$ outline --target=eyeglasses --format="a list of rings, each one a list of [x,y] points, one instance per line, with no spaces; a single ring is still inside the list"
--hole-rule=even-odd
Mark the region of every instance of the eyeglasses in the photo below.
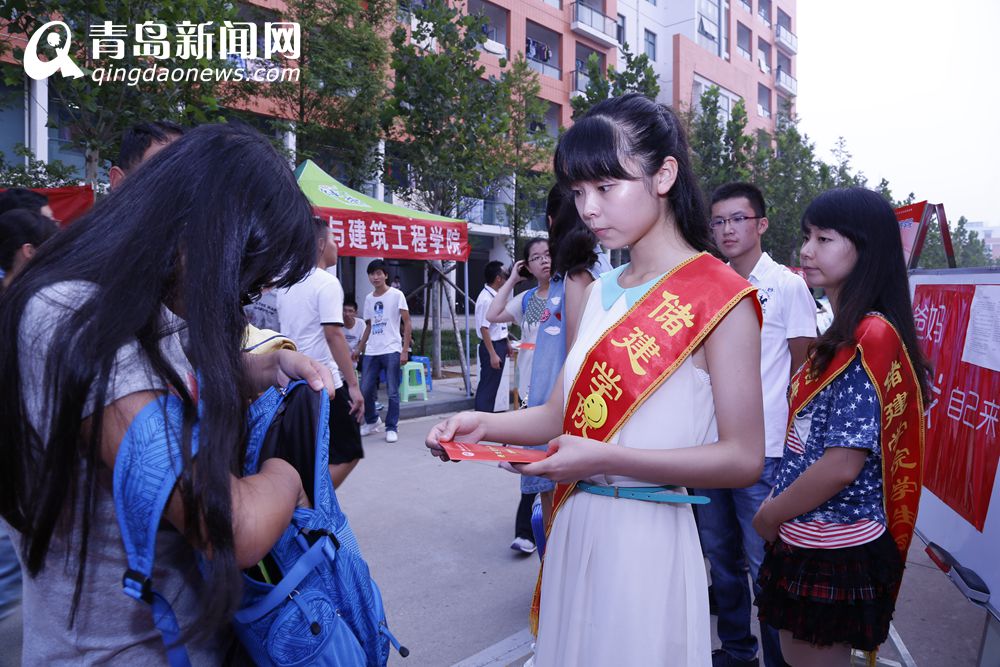
[[[539,262],[545,259],[551,260],[549,252],[544,254],[538,254],[529,256],[528,261],[530,263]]]
[[[734,227],[739,226],[750,220],[757,220],[762,218],[765,216],[746,216],[742,214],[736,214],[736,215],[726,218],[721,217],[712,219],[709,224],[712,229],[714,230],[723,228],[726,223],[731,223]]]

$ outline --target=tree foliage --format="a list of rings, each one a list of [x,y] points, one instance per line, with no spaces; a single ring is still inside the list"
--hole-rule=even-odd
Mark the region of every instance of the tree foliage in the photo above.
[[[967,229],[968,221],[965,216],[961,216],[956,223],[949,224],[950,236],[955,254],[956,266],[960,268],[972,268],[990,266],[992,262],[991,254],[984,240],[980,238],[978,232]],[[938,221],[934,220],[928,227],[927,234],[918,262],[918,268],[949,268]]]
[[[797,265],[801,235],[800,224],[804,211],[815,196],[828,189],[842,187],[868,187],[879,193],[896,208],[916,200],[912,191],[901,201],[895,200],[888,181],[884,178],[872,187],[863,172],[855,170],[845,138],[839,138],[832,149],[833,164],[829,164],[817,157],[814,144],[800,131],[797,120],[787,108],[779,114],[774,134],[759,131],[754,135],[748,134],[746,111],[742,100],[735,104],[727,120],[720,115],[719,90],[710,86],[702,95],[697,112],[681,114],[688,127],[695,167],[706,199],[716,187],[730,181],[747,180],[761,188],[768,207],[769,229],[762,239],[763,248],[779,262]],[[983,266],[989,264],[989,254],[985,245],[975,232],[967,231],[964,216],[951,233],[959,266]],[[935,223],[929,231],[920,262],[920,267],[942,267],[947,265],[940,235]]]
[[[80,178],[75,167],[56,160],[46,162],[35,159],[33,153],[21,143],[15,145],[14,154],[21,158],[20,163],[14,163],[8,162],[5,155],[0,151],[0,187],[22,187],[29,188],[60,187],[80,184]]]
[[[59,18],[70,27],[73,33],[71,56],[86,76],[77,78],[54,76],[47,79],[51,105],[58,109],[60,125],[68,130],[72,145],[85,152],[85,180],[96,184],[99,169],[108,158],[117,154],[121,133],[135,122],[166,119],[188,124],[202,123],[217,118],[222,104],[235,104],[251,90],[251,85],[224,84],[214,81],[136,81],[134,85],[123,81],[97,83],[91,75],[102,67],[106,72],[136,68],[146,69],[155,64],[167,68],[222,68],[227,62],[216,58],[176,58],[172,51],[170,58],[159,60],[135,55],[132,48],[135,25],[148,21],[173,26],[184,21],[219,24],[227,20],[237,20],[236,5],[205,0],[179,0],[169,3],[136,0],[59,0],[55,3],[42,0],[4,0],[0,16],[7,17],[5,44],[19,62],[23,57],[23,48],[11,38],[27,39],[39,26]],[[103,55],[95,60],[89,53],[90,40],[87,35],[91,25],[106,23],[128,26],[122,58],[110,59]],[[5,75],[7,85],[23,85],[21,68],[9,68]],[[42,50],[51,59],[55,50],[43,43]]]
[[[528,65],[522,54],[518,54],[502,75],[500,81],[502,98],[510,102],[510,111],[506,134],[503,138],[503,153],[506,157],[506,170],[510,174],[509,187],[512,202],[506,205],[508,214],[507,218],[511,228],[511,245],[515,254],[520,244],[524,231],[537,214],[540,202],[544,202],[548,190],[552,183],[550,165],[555,141],[546,130],[544,117],[549,105],[539,97],[541,87],[537,75]]]
[[[396,27],[391,38],[393,49],[391,62],[396,78],[387,109],[386,127],[394,158],[406,165],[407,179],[398,179],[386,172],[385,183],[426,211],[463,218],[479,199],[491,198],[500,190],[508,166],[502,143],[496,138],[506,136],[510,130],[510,103],[504,97],[505,85],[485,78],[485,67],[479,64],[480,46],[485,41],[483,16],[464,15],[458,5],[449,4],[449,0],[428,0],[425,7],[414,9],[414,20],[410,25]]]
[[[389,45],[383,35],[397,5],[391,0],[287,0],[285,20],[298,22],[302,28],[299,81],[274,82],[262,92],[276,105],[278,113],[291,121],[287,128],[296,132],[297,159],[313,158],[329,169],[334,161],[339,168],[338,174],[347,185],[357,188],[372,177],[381,165],[378,145],[382,137],[382,122],[388,100],[388,81]]]
[[[590,55],[586,64],[586,74],[588,81],[585,91],[571,100],[573,111],[572,118],[575,120],[583,116],[593,106],[603,100],[633,92],[638,92],[655,101],[660,91],[658,79],[646,54],[635,55],[631,53],[627,44],[622,44],[620,51],[625,67],[619,71],[612,65],[607,67],[607,75],[602,71],[600,60],[596,52]]]

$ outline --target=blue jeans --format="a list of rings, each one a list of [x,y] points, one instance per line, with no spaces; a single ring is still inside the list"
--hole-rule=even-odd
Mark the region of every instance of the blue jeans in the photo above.
[[[710,498],[710,503],[696,506],[699,534],[704,554],[710,561],[712,586],[718,613],[717,631],[724,650],[736,659],[751,660],[757,653],[757,639],[751,634],[751,593],[744,567],[749,566],[755,596],[759,590],[757,583],[759,569],[764,555],[764,541],[752,527],[752,519],[772,488],[781,458],[765,458],[764,467],[760,480],[749,487],[740,489],[698,489],[693,492]],[[781,657],[777,629],[762,625],[763,662],[768,667],[781,667],[784,663]]]
[[[373,424],[377,421],[378,416],[375,406],[377,395],[377,386],[380,373],[384,368],[385,373],[388,397],[388,408],[386,420],[386,430],[397,431],[398,427],[400,404],[399,390],[401,378],[400,371],[400,352],[371,356],[365,355],[362,370],[361,388],[365,401],[365,424]]]

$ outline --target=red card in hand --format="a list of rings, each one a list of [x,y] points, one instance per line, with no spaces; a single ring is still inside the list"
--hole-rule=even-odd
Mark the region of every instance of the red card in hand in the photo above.
[[[475,444],[450,441],[439,443],[452,461],[472,460],[483,460],[496,462],[503,461],[510,463],[528,463],[540,461],[547,457],[547,451],[497,445]]]

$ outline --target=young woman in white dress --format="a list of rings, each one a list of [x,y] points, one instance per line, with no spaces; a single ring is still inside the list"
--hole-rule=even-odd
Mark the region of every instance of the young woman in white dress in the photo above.
[[[427,436],[427,447],[443,458],[439,442],[453,440],[531,444],[550,437],[548,459],[521,467],[522,472],[562,482],[586,481],[596,491],[571,493],[556,512],[551,525],[541,584],[535,665],[675,665],[706,667],[712,663],[706,575],[690,503],[663,503],[596,495],[609,487],[742,487],[758,478],[763,464],[763,423],[759,368],[759,324],[751,289],[717,318],[706,336],[628,418],[607,442],[563,433],[569,388],[595,342],[667,273],[695,260],[714,262],[702,253],[712,247],[705,209],[690,163],[688,146],[676,117],[666,108],[636,94],[600,102],[563,136],[554,161],[560,185],[571,194],[581,216],[607,249],[629,247],[632,262],[602,276],[588,290],[577,336],[554,391],[546,405],[506,414],[461,413],[436,425]],[[693,303],[703,297],[699,288],[683,295]],[[720,264],[711,271],[730,271]]]

